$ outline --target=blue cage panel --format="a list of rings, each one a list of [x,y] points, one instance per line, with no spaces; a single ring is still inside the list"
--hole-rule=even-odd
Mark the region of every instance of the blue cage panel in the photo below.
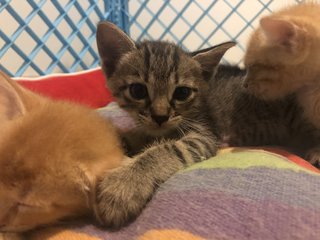
[[[295,0],[280,1],[272,0],[149,0],[88,0],[84,1],[74,0],[0,0],[0,69],[13,76],[27,76],[42,75],[54,72],[73,72],[96,67],[99,63],[95,39],[96,25],[100,20],[109,20],[115,23],[130,35],[134,40],[139,41],[146,39],[157,39],[174,41],[187,50],[196,50],[217,44],[226,41],[235,41],[239,44],[229,51],[224,59],[225,62],[240,64],[249,35],[257,25],[260,17],[289,4],[295,4],[301,1]]]
[[[82,1],[74,0],[28,0],[24,1],[16,0],[0,0],[0,22],[2,23],[0,29],[0,69],[13,76],[29,75],[42,75],[54,72],[74,72],[83,69],[88,69],[97,66],[99,62],[95,40],[96,25],[99,21],[107,19],[115,22],[124,28],[124,24],[128,25],[120,16],[128,10],[122,10],[123,2],[119,0],[115,1],[95,0]]]

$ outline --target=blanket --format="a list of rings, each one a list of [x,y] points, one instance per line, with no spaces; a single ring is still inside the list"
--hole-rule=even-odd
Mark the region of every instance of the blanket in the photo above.
[[[131,239],[146,240],[175,240],[232,239],[236,240],[253,239],[303,239],[314,240],[319,239],[320,229],[320,176],[319,171],[301,158],[283,150],[270,148],[228,148],[220,151],[218,155],[206,161],[194,165],[176,174],[163,184],[138,218],[128,226],[117,232],[111,232],[106,229],[98,228],[90,223],[81,226],[57,227],[34,232],[30,239],[41,239],[60,240],[64,239],[91,240],[127,240]]]
[[[49,97],[54,99],[58,99],[70,101],[85,105],[93,108],[97,108],[105,106],[112,101],[111,92],[106,88],[105,79],[104,75],[100,67],[96,67],[98,68],[88,70],[80,71],[75,73],[71,73],[51,74],[39,77],[34,77],[30,78],[26,77],[13,78],[23,86],[33,91]]]

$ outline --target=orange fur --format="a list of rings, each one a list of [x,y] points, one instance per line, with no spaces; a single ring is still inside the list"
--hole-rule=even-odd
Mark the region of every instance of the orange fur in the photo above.
[[[251,93],[262,99],[271,100],[278,99],[292,93],[296,93],[308,119],[320,128],[320,105],[315,103],[320,102],[320,92],[315,90],[319,88],[320,68],[320,5],[315,3],[310,2],[286,8],[260,20],[260,27],[253,33],[249,42],[245,57],[245,65],[248,71],[245,81],[245,85]]]
[[[120,142],[115,130],[111,124],[102,118],[94,111],[78,105],[60,101],[54,101],[28,91],[1,73],[0,78],[0,127],[1,131],[0,140],[0,231],[25,231],[41,225],[51,224],[62,219],[92,214],[94,201],[96,181],[109,170],[119,166],[124,156],[122,151]]]

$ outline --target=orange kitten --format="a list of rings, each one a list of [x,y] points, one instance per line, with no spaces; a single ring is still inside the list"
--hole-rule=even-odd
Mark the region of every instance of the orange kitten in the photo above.
[[[245,81],[244,85],[251,92],[258,97],[268,100],[272,100],[280,98],[292,93],[297,93],[298,98],[305,111],[306,116],[314,123],[320,127],[320,105],[313,107],[320,99],[320,92],[313,89],[320,88],[319,77],[320,79],[320,5],[315,3],[306,3],[286,8],[260,20],[260,26],[252,35],[247,49],[244,62],[248,72]],[[319,116],[315,119],[315,114]]]
[[[53,101],[24,89],[1,72],[0,77],[0,201],[0,232],[19,232],[29,230],[38,226],[54,223],[62,219],[92,214],[93,208],[96,180],[108,170],[119,166],[123,156],[121,145],[115,130],[110,123],[103,119],[94,111],[78,105],[60,101]]]

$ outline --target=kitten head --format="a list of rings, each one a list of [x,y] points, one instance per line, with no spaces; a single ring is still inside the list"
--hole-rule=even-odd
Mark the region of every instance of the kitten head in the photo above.
[[[97,41],[99,53],[102,61],[102,65],[107,78],[107,84],[116,98],[120,106],[128,111],[133,116],[136,121],[138,126],[142,127],[147,133],[155,135],[162,135],[167,133],[192,120],[199,113],[203,94],[207,91],[207,84],[205,80],[208,80],[214,72],[215,68],[224,54],[234,43],[229,42],[218,46],[201,51],[193,55],[184,51],[176,45],[171,43],[158,41],[146,41],[136,45],[132,40],[113,24],[106,22],[98,24],[97,37]]]
[[[275,99],[283,97],[293,92],[302,87],[311,76],[309,71],[306,71],[306,60],[310,53],[310,37],[306,27],[306,22],[302,19],[297,18],[291,19],[290,17],[278,15],[262,18],[260,22],[260,26],[253,34],[249,42],[245,56],[244,63],[247,70],[247,75],[245,79],[244,85],[250,92],[263,99]]]
[[[110,169],[118,166],[123,155],[120,147],[120,143],[114,130],[110,124],[101,118],[93,111],[74,104],[63,102],[56,102],[37,95],[23,88],[3,74],[0,74],[0,127],[1,131],[0,140],[0,232],[13,231],[25,231],[41,225],[45,225],[76,216],[86,215],[91,213],[94,201],[95,185],[97,178]]]

